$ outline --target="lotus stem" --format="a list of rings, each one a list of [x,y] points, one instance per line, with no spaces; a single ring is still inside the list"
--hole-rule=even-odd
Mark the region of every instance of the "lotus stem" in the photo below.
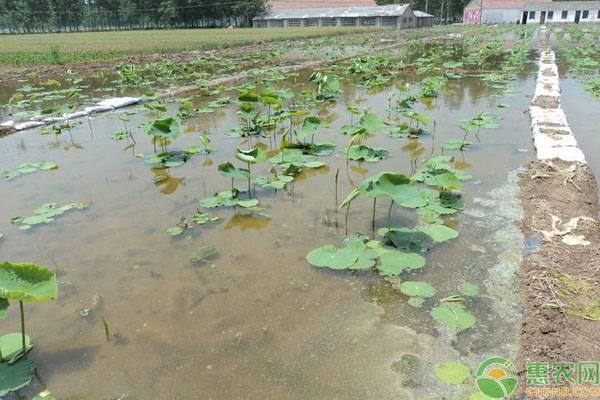
[[[375,225],[376,211],[377,201],[377,197],[375,197],[373,202],[372,219],[372,230],[374,233],[375,229]]]
[[[388,230],[391,229],[391,215],[392,209],[394,205],[394,200],[392,200],[389,207],[388,212]]]
[[[336,213],[337,215],[338,203],[338,188],[339,176],[340,168],[338,168],[336,172],[335,179],[335,207]]]
[[[351,204],[351,202],[347,205],[346,209],[345,218],[345,234],[347,237],[348,233],[348,224],[349,212]]]
[[[251,187],[251,169],[250,164],[248,161],[247,165],[249,173],[248,176],[248,188],[249,198],[252,198]]]
[[[24,306],[22,301],[19,301],[20,314],[21,326],[22,352],[24,356],[26,353],[26,344],[25,325],[24,310]]]

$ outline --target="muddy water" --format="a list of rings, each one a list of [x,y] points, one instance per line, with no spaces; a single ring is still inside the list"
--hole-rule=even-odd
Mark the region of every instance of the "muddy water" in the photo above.
[[[224,218],[220,225],[197,227],[174,240],[164,232],[182,216],[194,214],[198,200],[229,187],[229,181],[216,173],[218,163],[234,160],[233,151],[240,141],[224,137],[223,132],[238,124],[235,105],[191,120],[171,149],[197,145],[200,131],[210,134],[216,150],[208,156],[198,155],[182,167],[171,169],[166,183],[154,184],[157,173],[134,155],[152,152],[152,145],[140,128],[134,128],[138,144],[133,150],[110,136],[123,126],[113,113],[100,116],[73,129],[73,141],[64,133],[58,140],[31,130],[0,139],[0,170],[11,169],[23,162],[54,160],[61,166],[57,171],[42,172],[1,183],[0,231],[6,235],[0,246],[0,259],[38,262],[58,270],[60,297],[55,303],[27,305],[28,329],[36,345],[32,356],[38,361],[41,379],[58,398],[65,399],[357,399],[421,399],[433,396],[463,399],[475,390],[472,385],[452,386],[435,381],[433,365],[446,360],[460,360],[474,369],[488,355],[514,356],[518,344],[519,300],[514,274],[523,249],[520,233],[510,222],[520,214],[515,199],[515,168],[530,158],[527,109],[535,81],[530,73],[516,81],[519,92],[505,97],[472,77],[451,82],[427,112],[438,122],[435,135],[412,141],[376,135],[367,144],[389,148],[393,157],[380,163],[347,165],[341,152],[348,138],[335,133],[351,120],[345,106],[361,95],[361,106],[386,116],[388,90],[367,94],[346,87],[338,105],[320,110],[331,124],[318,138],[338,142],[338,153],[321,159],[330,165],[300,177],[287,191],[257,193],[271,220],[250,218],[230,209],[209,211]],[[458,120],[472,117],[483,110],[503,116],[501,129],[482,131],[471,150],[457,156],[457,164],[475,177],[464,186],[466,211],[448,222],[458,229],[462,237],[429,253],[426,268],[403,278],[430,281],[439,293],[420,310],[408,306],[406,297],[391,290],[382,279],[369,273],[329,272],[312,268],[303,258],[311,248],[343,241],[344,228],[335,224],[333,175],[340,169],[340,197],[369,175],[388,169],[410,173],[412,157],[422,159],[441,152],[442,143],[461,136]],[[465,304],[478,317],[476,327],[455,336],[433,322],[428,312],[442,297],[457,294],[456,286],[466,281],[480,285],[483,295]],[[88,210],[67,212],[53,223],[22,233],[8,222],[14,215],[25,215],[46,202],[89,202]],[[370,203],[357,201],[350,216],[350,230],[370,233]],[[216,246],[221,256],[205,265],[192,265],[190,255],[203,245]],[[412,374],[398,367],[407,354],[419,357]],[[16,308],[12,308],[2,331],[18,330]],[[395,212],[394,223],[411,224],[415,216]],[[382,205],[377,213],[379,226],[385,224],[387,207]],[[151,117],[140,112],[129,124],[130,128]],[[110,342],[106,337],[102,319],[108,323]],[[266,164],[255,170],[266,175]]]

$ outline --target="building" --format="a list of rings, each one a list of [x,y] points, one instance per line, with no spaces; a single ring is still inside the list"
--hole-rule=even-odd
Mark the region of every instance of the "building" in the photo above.
[[[334,26],[356,26],[371,27],[378,26],[399,29],[418,27],[417,17],[408,4],[366,7],[320,8],[288,9],[282,10],[272,10],[260,16],[253,18],[254,27],[301,27]],[[324,0],[321,4],[328,3]],[[425,16],[422,21],[426,22]]]
[[[417,28],[426,27],[432,27],[434,18],[433,15],[421,11],[415,10],[413,11],[417,19]]]
[[[372,7],[377,6],[375,0],[271,0],[268,2],[271,10],[305,9],[310,8],[334,8],[357,7]]]
[[[496,24],[519,23],[521,19],[523,9],[526,1],[532,4],[532,0],[471,0],[467,5],[464,10],[463,22],[467,24]],[[551,0],[536,0],[533,2],[542,2],[547,3]]]
[[[540,0],[471,0],[464,9],[463,22],[467,24],[493,24],[516,23],[524,24],[531,23],[540,23],[591,22],[600,21],[600,1],[562,1]]]
[[[521,16],[521,23],[526,24],[570,23],[577,23],[600,22],[600,1],[554,1],[556,2],[533,4],[525,4]]]

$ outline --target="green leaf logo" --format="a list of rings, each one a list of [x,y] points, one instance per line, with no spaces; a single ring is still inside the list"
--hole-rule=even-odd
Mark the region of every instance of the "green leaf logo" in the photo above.
[[[504,358],[498,357],[493,357],[484,361],[480,366],[476,374],[477,384],[481,392],[492,399],[504,399],[515,391],[517,384],[517,372],[512,362]]]

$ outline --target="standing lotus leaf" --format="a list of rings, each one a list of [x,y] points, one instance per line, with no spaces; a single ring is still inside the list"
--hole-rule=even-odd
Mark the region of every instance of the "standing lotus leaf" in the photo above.
[[[39,302],[56,299],[57,294],[57,285],[55,273],[44,267],[33,264],[17,264],[9,262],[0,263],[0,298],[29,302]]]

